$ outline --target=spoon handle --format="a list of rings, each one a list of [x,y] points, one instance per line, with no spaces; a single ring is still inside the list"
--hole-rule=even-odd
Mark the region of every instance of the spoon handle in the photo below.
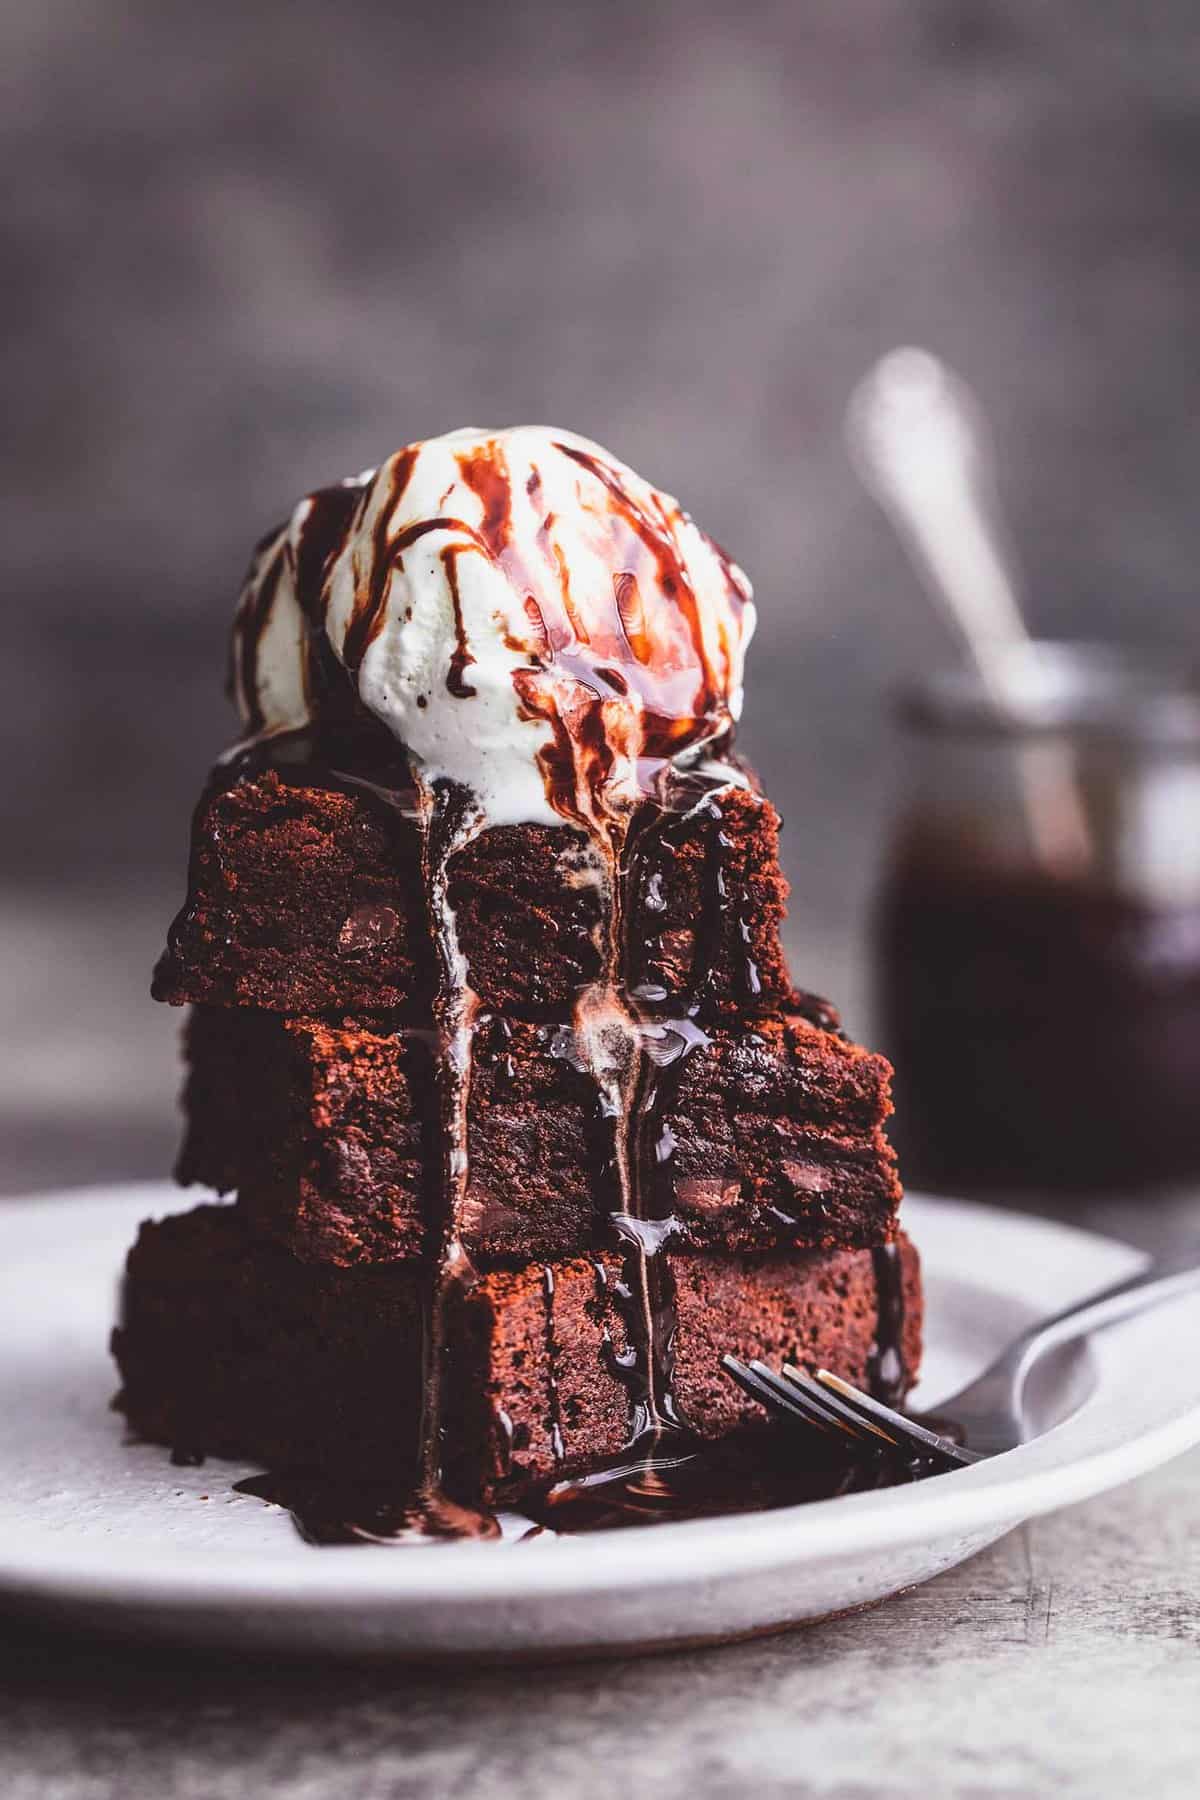
[[[989,696],[1002,710],[1010,708],[1013,653],[1031,644],[1019,603],[1013,560],[1003,531],[990,442],[980,408],[966,385],[929,352],[908,348],[890,352],[867,375],[851,397],[846,420],[847,443],[859,476],[894,524],[930,594],[960,633]],[[1030,836],[1038,860],[1060,872],[1078,870],[1091,860],[1090,832],[1069,750],[1057,742],[1020,745],[1014,759]]]
[[[859,474],[902,536],[930,593],[961,634],[990,693],[1003,700],[1002,662],[1007,653],[1028,642],[1007,547],[1003,541],[986,429],[970,390],[936,359],[922,350],[900,349],[884,357],[856,389],[847,412],[847,440]]]

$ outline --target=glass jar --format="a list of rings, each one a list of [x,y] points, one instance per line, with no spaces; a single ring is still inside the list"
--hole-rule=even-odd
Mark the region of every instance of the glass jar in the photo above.
[[[902,695],[897,711],[904,744],[903,783],[873,914],[872,955],[877,1037],[896,1069],[894,1136],[907,1182],[948,1191],[1131,1188],[1200,1176],[1200,691],[1187,674],[1103,647],[1041,643],[1008,657],[990,688],[966,670],[930,678]]]

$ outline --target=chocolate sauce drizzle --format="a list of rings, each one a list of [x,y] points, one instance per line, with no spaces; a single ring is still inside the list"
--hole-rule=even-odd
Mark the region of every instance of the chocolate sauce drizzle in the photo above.
[[[464,669],[475,660],[466,637],[459,584],[458,562],[464,546],[454,543],[442,549],[441,557],[452,599],[455,634],[455,644],[446,679],[447,690],[457,699],[473,698],[477,690],[464,680]]]
[[[637,947],[630,941],[625,946],[625,984],[642,1010],[656,1011],[682,1004],[701,1014],[714,996],[713,984],[723,961],[736,967],[736,998],[751,1005],[761,997],[762,981],[752,954],[753,936],[751,919],[743,912],[734,913],[728,856],[733,844],[724,829],[723,798],[741,777],[735,766],[717,762],[708,770],[682,771],[668,764],[657,781],[657,805],[644,811],[632,835],[628,853],[630,893],[640,895],[642,912],[651,918],[665,907],[663,895],[668,869],[685,844],[702,834],[704,847],[704,878],[695,928],[695,951],[682,983],[669,984],[658,945],[650,935]],[[652,974],[634,980],[636,950],[643,968],[659,966],[658,979]],[[631,905],[630,918],[639,910]]]
[[[331,562],[345,544],[370,491],[369,477],[364,476],[317,491],[308,497],[289,524],[276,529],[258,544],[231,634],[227,690],[238,702],[251,739],[265,728],[258,677],[260,647],[286,575],[303,614],[302,681],[310,718],[329,724],[335,719],[350,720],[354,709],[353,694],[325,630],[324,584]]]
[[[902,1266],[898,1246],[893,1243],[876,1247],[872,1252],[876,1291],[877,1321],[876,1340],[868,1364],[868,1382],[871,1393],[883,1403],[898,1408],[904,1397],[906,1385],[903,1345],[905,1311]]]
[[[557,1361],[553,1306],[555,1287],[554,1268],[548,1264],[543,1267],[544,1334],[549,1402],[548,1428],[555,1462],[561,1465],[565,1459],[565,1449],[556,1365]]]
[[[448,1309],[454,1289],[469,1290],[476,1278],[460,1234],[469,1174],[467,1117],[478,1001],[467,980],[466,963],[457,940],[456,922],[448,897],[450,858],[479,830],[482,821],[468,791],[441,780],[428,787],[414,771],[421,804],[422,852],[431,937],[438,960],[438,986],[435,1008],[439,1047],[442,1170],[439,1186],[443,1213],[436,1226],[435,1272],[426,1333],[426,1361],[416,1495],[411,1515],[420,1535],[497,1536],[499,1528],[489,1515],[469,1511],[447,1497],[441,1484],[445,1388],[449,1352]],[[446,1520],[453,1520],[454,1532],[446,1532]]]
[[[358,672],[366,651],[381,627],[396,547],[389,542],[388,535],[392,514],[402,497],[415,467],[416,449],[411,447],[394,459],[390,467],[386,495],[380,501],[372,537],[372,559],[365,576],[359,578],[353,610],[345,631],[342,649],[342,663],[352,675]],[[324,613],[327,603],[324,579],[314,594],[314,604]],[[369,493],[363,503],[369,503]]]

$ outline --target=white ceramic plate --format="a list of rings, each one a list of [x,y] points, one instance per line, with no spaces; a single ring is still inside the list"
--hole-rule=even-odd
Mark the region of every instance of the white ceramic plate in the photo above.
[[[230,1491],[246,1469],[225,1462],[175,1469],[159,1447],[126,1444],[108,1402],[116,1383],[105,1349],[120,1262],[140,1219],[195,1203],[165,1185],[126,1185],[0,1205],[0,1603],[79,1625],[199,1645],[309,1652],[384,1652],[411,1657],[507,1657],[628,1651],[768,1631],[871,1603],[957,1564],[1027,1518],[1095,1494],[1154,1467],[1200,1440],[1200,1355],[1194,1298],[1123,1324],[1045,1365],[1034,1399],[1038,1435],[1018,1452],[909,1487],[744,1516],[554,1539],[398,1549],[306,1547],[282,1510]],[[925,1259],[929,1323],[926,1371],[916,1403],[931,1408],[966,1380],[1026,1321],[1136,1268],[1138,1254],[1112,1240],[998,1210],[909,1197],[905,1220]]]

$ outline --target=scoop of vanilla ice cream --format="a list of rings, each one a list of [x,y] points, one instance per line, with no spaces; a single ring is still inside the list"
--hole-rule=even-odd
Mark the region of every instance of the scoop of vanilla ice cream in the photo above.
[[[429,780],[446,777],[471,788],[489,822],[593,820],[636,799],[647,771],[675,756],[726,737],[741,711],[744,652],[755,623],[750,587],[744,575],[673,501],[590,441],[546,426],[462,431],[408,446],[370,476],[308,498],[255,558],[239,610],[233,645],[234,691],[248,727],[260,733],[308,724],[319,705],[312,676],[314,640],[323,635],[354,684],[361,704],[405,743]]]

